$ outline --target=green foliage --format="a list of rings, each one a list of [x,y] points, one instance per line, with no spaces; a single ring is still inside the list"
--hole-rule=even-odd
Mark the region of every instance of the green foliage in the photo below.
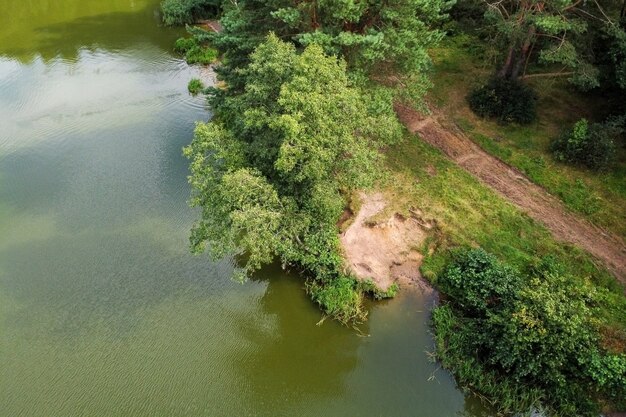
[[[192,23],[199,18],[214,16],[218,13],[221,7],[222,0],[163,0],[161,4],[162,16],[163,22],[168,26],[179,26]]]
[[[477,28],[482,25],[484,16],[486,9],[486,3],[480,0],[465,0],[456,2],[450,11],[450,16],[452,21],[464,28],[471,29]]]
[[[495,118],[502,123],[513,123],[528,124],[535,120],[536,116],[536,95],[531,88],[517,80],[512,80],[500,77],[494,77],[489,80],[487,84],[472,91],[468,96],[467,100],[472,111],[481,117],[486,117]]]
[[[185,55],[185,59],[188,64],[197,64],[208,65],[214,63],[217,59],[218,55],[218,51],[212,48],[208,47],[200,47],[196,48],[193,48],[187,51]]]
[[[526,82],[538,93],[537,110],[540,122],[522,126],[514,124],[502,126],[489,120],[477,120],[458,107],[459,92],[469,90],[477,78],[482,78],[486,70],[484,66],[488,59],[474,50],[490,50],[493,46],[463,34],[445,39],[440,48],[433,51],[433,58],[436,65],[435,88],[432,92],[434,99],[443,105],[442,110],[451,110],[448,115],[476,142],[486,151],[521,171],[531,180],[562,200],[568,208],[582,214],[591,222],[621,236],[626,236],[626,224],[623,220],[626,215],[626,159],[621,144],[622,140],[616,142],[618,150],[616,163],[607,171],[594,171],[567,164],[558,163],[550,151],[550,145],[563,129],[571,126],[579,117],[592,116],[602,118],[608,113],[623,114],[626,101],[622,99],[624,92],[603,82],[603,90],[583,94],[568,86],[565,79],[537,78]]]
[[[339,276],[328,283],[321,283],[316,280],[311,280],[307,281],[306,290],[314,302],[316,302],[325,313],[344,323],[361,321],[365,319],[367,314],[363,307],[363,298],[362,293],[358,288],[358,283],[352,278],[344,276]]]
[[[498,406],[505,412],[526,412],[531,407],[545,409],[549,415],[561,416],[580,415],[590,416],[597,415],[600,400],[623,398],[625,392],[626,356],[606,353],[599,346],[599,338],[594,325],[595,308],[601,297],[597,290],[565,274],[564,269],[551,257],[531,268],[525,277],[502,265],[479,248],[456,254],[438,282],[449,303],[434,310],[433,321],[437,334],[438,353],[445,366],[452,369],[463,383],[497,401]]]
[[[179,53],[185,56],[185,59],[188,64],[197,64],[208,65],[215,62],[218,56],[218,52],[217,50],[199,42],[194,36],[190,38],[180,38],[175,42],[174,47],[175,52]]]
[[[201,92],[205,87],[201,80],[196,78],[193,78],[189,81],[188,86],[188,90],[191,94],[195,95]]]
[[[599,2],[583,2],[575,0],[543,0],[519,1],[503,1],[487,0],[484,26],[496,29],[489,32],[491,41],[499,45],[502,52],[501,58],[502,66],[498,74],[505,78],[516,79],[524,74],[530,62],[550,68],[557,65],[560,70],[545,73],[553,76],[570,75],[569,81],[586,91],[599,85],[599,72],[593,62],[594,51],[590,47],[594,32],[588,29],[598,26],[608,26],[614,24]]]
[[[608,168],[615,159],[616,155],[615,139],[624,132],[619,122],[614,122],[598,123],[590,125],[586,119],[582,119],[574,124],[573,128],[565,132],[551,144],[551,148],[556,160],[585,166],[593,170],[603,170]]]
[[[296,265],[310,274],[309,293],[330,314],[342,320],[361,317],[361,292],[350,277],[344,277],[336,224],[346,203],[341,193],[370,186],[380,173],[381,148],[400,139],[400,127],[393,114],[389,96],[366,94],[352,85],[347,75],[345,62],[326,55],[318,45],[310,45],[299,55],[294,46],[271,35],[251,55],[249,65],[239,71],[246,87],[239,93],[232,92],[213,100],[214,118],[209,124],[198,123],[192,143],[184,151],[191,160],[192,205],[202,208],[201,220],[194,227],[191,238],[192,247],[198,252],[207,247],[215,258],[234,252],[245,255],[241,272],[246,275],[278,257],[283,264]]]
[[[473,317],[485,315],[488,310],[493,310],[507,305],[513,301],[510,297],[517,292],[521,285],[522,281],[518,273],[509,267],[500,264],[494,256],[487,253],[481,249],[470,251],[460,251],[453,254],[453,260],[438,281],[438,285],[445,294],[455,299],[456,303],[463,308],[465,312]]]
[[[397,283],[392,284],[385,290],[380,289],[374,282],[373,280],[369,279],[368,280],[360,281],[359,284],[360,289],[365,293],[370,294],[375,300],[379,300],[391,298],[395,297],[399,291],[399,287]]]
[[[617,408],[623,410],[626,405],[626,355],[601,355],[595,352],[587,363],[587,371],[589,376],[600,388],[602,392],[607,393],[607,398],[615,403]]]
[[[184,55],[186,53],[190,50],[198,46],[198,43],[195,38],[189,38],[181,37],[175,41],[174,47],[174,51],[176,52]]]
[[[623,24],[621,28],[616,25],[611,25],[606,29],[610,38],[610,42],[611,46],[609,52],[609,56],[610,60],[613,65],[612,71],[615,82],[622,90],[626,90],[626,29],[626,24]]]
[[[496,371],[485,366],[473,355],[467,350],[472,341],[472,336],[467,329],[469,324],[456,314],[450,305],[446,304],[435,308],[432,313],[432,319],[435,330],[435,341],[437,357],[444,367],[453,371],[457,382],[467,390],[480,395],[481,398],[488,400],[490,404],[496,407],[501,415],[508,415],[516,413],[526,416],[528,410],[539,408],[542,393],[540,389],[532,386],[526,386],[516,383],[513,379],[500,377]]]
[[[403,79],[403,90],[417,102],[421,100],[429,83],[425,74],[430,67],[430,59],[426,50],[441,39],[443,32],[436,28],[446,16],[445,12],[453,2],[446,0],[400,0],[389,3],[371,0],[359,2],[331,0],[321,2],[310,0],[295,3],[287,0],[242,0],[227,7],[221,21],[223,28],[222,33],[210,35],[211,41],[227,58],[219,70],[220,76],[234,89],[244,88],[238,69],[246,67],[250,53],[265,37],[269,32],[274,32],[279,38],[291,41],[300,48],[317,43],[326,53],[342,57],[347,63],[350,70],[360,71],[377,76],[384,69],[385,73],[394,73],[397,77],[386,77],[388,84],[399,77]]]
[[[179,0],[165,0],[161,3],[162,17],[163,21],[166,25],[170,26],[175,25],[182,25],[186,23],[191,23],[193,19],[191,11],[183,1]]]

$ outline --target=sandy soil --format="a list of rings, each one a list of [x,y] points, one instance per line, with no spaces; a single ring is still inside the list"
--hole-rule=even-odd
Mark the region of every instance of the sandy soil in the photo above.
[[[408,218],[395,214],[386,220],[372,224],[371,219],[382,211],[386,205],[383,195],[378,193],[368,195],[361,194],[362,205],[352,223],[340,237],[348,265],[359,279],[372,279],[380,289],[385,290],[395,282],[406,285],[413,284],[422,287],[421,277],[419,272],[422,256],[416,249],[420,247],[432,225],[417,218],[412,217]]]
[[[426,117],[409,107],[397,106],[396,111],[400,119],[412,133],[418,133],[421,139],[440,149],[457,164],[521,209],[534,219],[547,227],[556,239],[573,244],[587,251],[600,261],[621,281],[626,283],[626,246],[623,240],[617,236],[592,224],[567,210],[563,204],[544,189],[530,181],[519,171],[484,151],[455,126],[451,123],[447,123],[444,116],[436,112]]]

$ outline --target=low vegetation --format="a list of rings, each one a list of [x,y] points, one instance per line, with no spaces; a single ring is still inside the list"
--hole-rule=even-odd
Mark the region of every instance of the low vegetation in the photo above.
[[[436,94],[438,102],[449,108],[460,127],[485,149],[524,172],[529,178],[563,200],[568,207],[585,215],[591,221],[625,237],[626,231],[623,220],[626,195],[626,153],[624,149],[624,138],[608,127],[606,120],[623,120],[626,110],[625,94],[626,80],[623,64],[626,53],[626,19],[623,2],[609,0],[589,3],[568,0],[561,2],[518,2],[470,1],[459,3],[451,12],[454,17],[449,29],[456,35],[446,40],[450,49],[434,51],[439,56]],[[522,128],[516,124],[507,127],[497,126],[469,115],[454,96],[464,91],[488,92],[495,90],[483,87],[485,81],[493,78],[515,81],[537,92],[537,120]],[[579,140],[563,130],[571,130],[582,117],[589,120],[587,131]],[[481,117],[487,113],[479,100],[470,106]]]
[[[196,78],[192,78],[189,82],[188,85],[188,90],[192,95],[196,95],[204,90],[205,86],[201,80]]]
[[[440,46],[432,51],[435,68],[433,80],[435,86],[429,94],[429,100],[450,118],[456,125],[485,150],[521,171],[531,180],[562,200],[569,209],[582,215],[595,224],[605,228],[622,237],[626,237],[626,224],[623,220],[626,216],[626,149],[623,135],[615,139],[615,157],[610,169],[596,171],[588,169],[583,165],[559,161],[552,152],[552,143],[583,117],[589,120],[605,121],[607,117],[606,110],[619,110],[618,103],[606,105],[611,96],[598,92],[580,93],[570,88],[565,79],[535,78],[525,82],[537,93],[537,121],[521,126],[517,124],[503,125],[496,120],[480,118],[473,113],[466,102],[467,95],[483,83],[479,80],[489,79],[491,72],[489,46],[473,35],[461,33],[445,39]]]
[[[375,284],[373,280],[369,279],[360,282],[360,287],[363,292],[372,296],[376,300],[381,300],[395,297],[399,290],[399,285],[396,283],[391,284],[387,290],[382,290]]]
[[[600,400],[624,406],[626,395],[626,354],[612,354],[600,346],[600,337],[594,326],[598,305],[607,302],[606,292],[567,274],[552,257],[546,257],[524,274],[498,262],[493,256],[479,249],[454,252],[450,263],[436,282],[446,296],[444,304],[433,311],[433,320],[437,336],[438,355],[444,365],[454,370],[461,383],[490,398],[501,411],[508,413],[532,409],[545,410],[551,415],[566,416],[598,416]]]
[[[468,102],[470,107],[478,116],[483,117],[494,118],[499,122],[504,124],[509,123],[528,124],[532,122],[536,119],[536,104],[537,96],[531,88],[517,80],[511,80],[498,77],[494,77],[486,84],[473,90],[468,96]]]
[[[440,274],[449,260],[447,249],[458,246],[480,246],[513,267],[522,270],[535,263],[544,256],[551,255],[567,266],[568,273],[588,278],[598,286],[607,288],[618,297],[622,294],[623,289],[607,271],[598,266],[590,256],[575,247],[557,242],[544,227],[522,213],[468,173],[449,160],[440,152],[413,135],[407,134],[404,140],[387,150],[387,163],[392,173],[385,186],[387,190],[387,200],[393,204],[389,209],[408,215],[412,209],[420,210],[426,220],[436,220],[437,228],[424,250],[425,258],[421,268],[424,276],[432,280]],[[622,318],[616,313],[615,318],[626,326],[626,315]]]
[[[175,42],[174,51],[184,56],[187,63],[191,65],[194,64],[208,65],[214,63],[218,57],[218,51],[207,44],[199,41],[194,37],[190,37],[186,38],[180,38]]]
[[[442,291],[443,304],[434,311],[433,318],[439,360],[455,374],[461,384],[505,414],[525,413],[533,409],[551,416],[596,416],[601,411],[626,409],[626,300],[623,287],[584,253],[554,241],[541,226],[506,207],[500,199],[486,196],[464,174],[444,162],[426,146],[411,140],[413,149],[404,146],[390,158],[405,185],[391,187],[403,207],[415,207],[438,221],[439,232],[424,249],[423,273]],[[456,20],[450,27],[454,34],[433,51],[436,70],[431,101],[486,151],[511,164],[593,222],[624,237],[626,209],[626,162],[621,122],[626,111],[623,100],[624,81],[618,57],[624,57],[624,20],[618,25],[620,9],[615,3],[547,2],[486,2],[461,3],[452,12]],[[536,97],[535,120],[502,116],[516,90],[496,87],[513,82]],[[430,165],[428,169],[410,169],[409,157]],[[457,247],[485,248],[458,251]],[[589,53],[590,45],[596,45],[593,55]]]
[[[573,128],[565,132],[554,141],[551,146],[553,154],[558,161],[581,165],[596,171],[609,169],[613,163],[616,157],[616,141],[623,132],[622,121],[618,120],[602,123],[598,123],[590,124],[586,119],[582,119],[574,124]]]
[[[563,410],[596,410],[600,403],[607,405],[612,389],[604,385],[604,396],[599,395],[585,406],[575,405],[562,396],[562,405],[545,403],[552,386],[546,375],[544,389],[533,379],[513,380],[500,366],[482,362],[491,354],[475,355],[473,349],[478,341],[491,338],[492,346],[504,346],[513,353],[526,354],[524,349],[514,350],[501,338],[509,333],[485,335],[474,317],[477,310],[485,312],[488,317],[501,312],[494,303],[509,294],[522,292],[529,297],[538,292],[532,308],[578,308],[578,303],[584,302],[584,319],[577,330],[593,336],[593,348],[601,355],[616,359],[602,359],[620,364],[626,348],[626,299],[621,286],[588,255],[575,248],[555,241],[545,229],[511,205],[417,137],[409,136],[404,141],[390,148],[387,155],[393,174],[387,185],[388,198],[399,212],[417,211],[426,219],[436,219],[437,229],[424,246],[422,272],[442,293],[442,307],[435,312],[434,321],[439,360],[456,375],[460,383],[504,413],[525,412],[531,407],[548,407],[551,415],[582,415],[582,411],[568,413]],[[549,362],[553,356],[556,364],[561,357],[544,344],[545,354],[541,357]],[[507,302],[497,302],[498,307],[507,307],[506,314],[512,315],[514,307],[521,309],[523,305],[521,301],[514,306]],[[617,366],[611,380],[618,385],[624,376]],[[551,376],[567,373],[570,382],[577,380],[577,376],[560,369]],[[494,267],[483,270],[467,268],[466,265],[490,265]],[[484,249],[465,252],[454,248],[478,246]],[[593,380],[580,377],[579,389]],[[510,321],[507,315],[500,329],[509,329]],[[554,282],[542,284],[548,275],[555,275]],[[620,409],[619,396],[612,400],[615,408]],[[524,334],[519,328],[511,329],[518,335]],[[597,374],[597,385],[605,377]],[[552,332],[558,327],[545,325]],[[542,321],[547,319],[536,312]],[[500,261],[485,251],[495,254]]]

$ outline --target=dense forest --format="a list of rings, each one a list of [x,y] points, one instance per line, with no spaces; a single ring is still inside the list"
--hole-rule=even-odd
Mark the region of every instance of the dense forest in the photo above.
[[[306,1],[264,0],[164,0],[162,7],[166,25],[187,25],[189,37],[177,41],[176,48],[191,63],[215,63],[219,84],[206,88],[196,79],[189,91],[205,93],[213,115],[209,123],[198,123],[192,143],[184,151],[191,164],[192,202],[202,213],[191,234],[192,251],[208,251],[216,259],[232,253],[238,255],[241,279],[275,260],[306,277],[305,290],[326,314],[348,324],[365,320],[364,297],[392,297],[398,287],[383,292],[370,282],[358,280],[345,264],[339,239],[341,214],[354,207],[357,190],[384,189],[398,214],[418,211],[437,224],[422,248],[421,273],[442,293],[442,303],[432,311],[438,359],[456,375],[458,382],[504,414],[538,411],[555,416],[590,416],[626,408],[626,308],[623,240],[626,235],[626,1],[609,0],[482,0]],[[576,231],[555,232],[547,213],[519,211],[520,204],[489,183],[428,138],[407,114],[437,121],[439,128],[470,141],[483,156],[514,170],[563,207],[563,214],[615,243],[605,258],[567,235]],[[193,24],[205,19],[220,20],[218,32]]]

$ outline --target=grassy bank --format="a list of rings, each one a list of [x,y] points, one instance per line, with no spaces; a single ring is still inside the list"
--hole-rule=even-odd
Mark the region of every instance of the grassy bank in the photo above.
[[[450,264],[452,247],[480,247],[493,254],[502,262],[520,271],[527,271],[538,267],[548,259],[563,268],[563,275],[568,277],[567,285],[578,293],[588,294],[593,300],[590,307],[592,328],[599,336],[599,343],[602,349],[613,354],[626,352],[626,300],[623,289],[611,275],[594,261],[589,255],[573,246],[555,241],[546,229],[447,159],[444,155],[414,135],[407,133],[403,143],[387,149],[387,162],[392,174],[386,185],[387,200],[393,203],[388,209],[407,214],[417,214],[428,220],[436,220],[437,227],[421,250],[425,256],[422,268],[423,275],[437,286],[445,268]],[[487,399],[497,401],[492,404],[502,411],[519,409],[519,407],[536,405],[543,392],[523,383],[513,383],[510,378],[505,380],[467,353],[465,341],[456,337],[465,325],[447,307],[436,313],[438,357],[447,368],[453,371],[462,385]]]
[[[539,262],[541,258],[550,255],[565,266],[568,273],[578,277],[582,282],[588,280],[598,287],[606,289],[607,300],[601,311],[601,325],[608,343],[622,350],[626,347],[626,302],[621,285],[589,255],[577,248],[554,240],[546,229],[463,170],[455,165],[437,150],[426,144],[416,136],[407,133],[404,142],[388,149],[387,159],[392,175],[386,186],[387,197],[393,204],[389,209],[408,214],[410,210],[421,212],[424,218],[437,220],[437,230],[422,249],[426,256],[422,268],[425,277],[436,282],[436,278],[448,261],[448,248],[464,245],[474,247],[479,246],[494,254],[503,261],[521,270]]]
[[[493,65],[483,44],[466,34],[445,39],[441,46],[431,51],[435,64],[434,87],[430,94],[429,99],[486,151],[524,172],[530,179],[562,200],[568,208],[580,214],[595,224],[605,228],[622,237],[626,236],[626,153],[623,148],[619,150],[616,165],[609,172],[599,173],[555,162],[549,151],[550,142],[565,128],[569,128],[576,121],[583,117],[600,122],[605,116],[606,104],[602,97],[578,93],[569,87],[565,79],[536,78],[527,81],[538,92],[538,121],[528,126],[504,126],[492,121],[481,119],[472,113],[467,104],[465,98],[469,91],[486,80],[491,72]]]

